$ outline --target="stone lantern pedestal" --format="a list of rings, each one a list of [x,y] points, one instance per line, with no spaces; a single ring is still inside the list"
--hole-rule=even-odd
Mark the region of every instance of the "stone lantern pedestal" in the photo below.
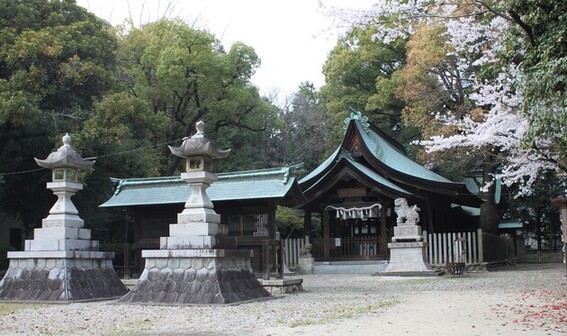
[[[184,210],[178,214],[177,223],[170,224],[169,237],[160,237],[160,250],[142,250],[142,256],[145,260],[145,268],[135,287],[118,301],[126,303],[189,304],[226,304],[266,298],[271,296],[262,286],[252,271],[250,260],[252,250],[236,250],[236,240],[227,236],[228,230],[227,225],[221,224],[220,215],[215,212],[206,190],[217,178],[212,172],[213,159],[226,157],[230,151],[220,150],[214,142],[204,137],[204,122],[197,122],[197,133],[190,138],[186,138],[180,148],[169,147],[173,154],[186,159],[186,172],[181,174],[181,178],[191,187],[191,195],[187,201]]]
[[[52,169],[52,182],[47,183],[47,188],[51,189],[58,198],[48,215],[42,222],[42,227],[34,230],[34,239],[25,241],[25,250],[18,252],[8,252],[9,268],[5,276],[0,282],[0,300],[67,301],[92,300],[117,298],[128,292],[115,272],[113,266],[114,252],[98,252],[98,241],[91,240],[91,230],[83,228],[84,223],[70,198],[83,187],[78,181],[78,170],[92,166],[94,162],[84,161],[70,146],[70,138],[67,134],[63,139],[64,145],[56,152],[51,153],[46,160],[36,160],[39,166]]]
[[[427,262],[426,253],[427,242],[422,241],[422,235],[421,226],[417,225],[419,221],[419,209],[415,206],[409,207],[405,198],[400,198],[395,200],[395,209],[397,216],[397,224],[394,228],[394,235],[391,243],[387,243],[390,250],[390,259],[387,267],[385,271],[376,273],[373,275],[408,276],[439,276],[440,272],[432,269],[431,265]]]

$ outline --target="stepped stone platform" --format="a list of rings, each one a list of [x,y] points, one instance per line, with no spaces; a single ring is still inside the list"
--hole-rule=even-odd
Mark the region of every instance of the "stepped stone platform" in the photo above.
[[[391,254],[388,266],[385,271],[375,273],[372,275],[385,276],[438,276],[443,274],[442,271],[433,269],[430,264],[426,263],[425,250],[427,243],[425,242],[398,242],[394,243],[389,243],[388,246]]]
[[[145,269],[137,283],[131,291],[117,301],[125,303],[186,304],[225,304],[262,299],[270,296],[269,292],[264,289],[250,269],[249,261],[250,251],[236,250],[204,249],[202,250],[174,250],[168,251],[158,250],[154,251],[150,250],[146,251],[143,256],[146,261]]]
[[[114,271],[112,261],[112,253],[104,252],[62,251],[62,257],[47,258],[38,256],[39,253],[12,252],[10,256],[10,266],[4,277],[0,282],[0,300],[21,301],[44,301],[71,302],[118,298],[124,295],[127,291]]]

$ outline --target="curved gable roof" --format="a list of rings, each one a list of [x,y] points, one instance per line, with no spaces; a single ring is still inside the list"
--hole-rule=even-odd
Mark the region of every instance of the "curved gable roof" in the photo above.
[[[386,137],[384,133],[372,125],[368,133],[361,127],[359,120],[353,120],[352,124],[356,126],[360,135],[368,149],[374,156],[379,161],[390,168],[401,173],[418,178],[435,182],[458,184],[462,184],[450,180],[430,170],[418,163],[412,160],[395,145],[399,144],[392,144],[393,139]]]
[[[341,156],[338,160],[337,164],[325,174],[315,183],[309,188],[303,191],[306,195],[312,192],[317,188],[319,188],[321,183],[325,183],[330,177],[340,175],[343,167],[348,167],[350,173],[361,178],[366,177],[379,186],[387,189],[393,192],[407,197],[412,195],[412,193],[386,179],[367,167],[345,156]]]
[[[308,196],[308,190],[317,189],[328,174],[336,167],[344,156],[342,153],[350,153],[362,159],[351,159],[351,164],[359,172],[383,186],[388,186],[392,191],[396,188],[410,194],[409,190],[425,190],[459,199],[465,204],[473,204],[478,205],[483,202],[468,191],[464,183],[454,182],[430,170],[409,158],[401,144],[376,127],[368,123],[366,118],[358,112],[354,112],[351,117],[345,120],[346,131],[340,146],[319,166],[299,181],[300,186]],[[360,161],[365,161],[363,165]]]

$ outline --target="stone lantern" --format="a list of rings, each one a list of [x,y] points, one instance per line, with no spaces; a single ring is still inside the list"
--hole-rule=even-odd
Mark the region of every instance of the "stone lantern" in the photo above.
[[[84,221],[80,218],[71,197],[84,186],[78,180],[79,170],[92,167],[94,163],[83,159],[71,146],[71,138],[68,134],[63,137],[63,145],[57,151],[50,154],[45,160],[35,159],[38,165],[52,170],[52,182],[47,182],[47,188],[51,189],[58,198],[46,217],[42,222],[42,227],[34,230],[34,239],[25,241],[25,250],[20,252],[7,252],[10,263],[9,269],[0,283],[0,300],[27,300],[58,301],[89,300],[119,297],[128,292],[114,271],[112,261],[115,253],[98,251],[98,241],[91,240],[91,231],[84,228]]]
[[[252,271],[250,263],[251,250],[237,250],[235,238],[227,236],[228,229],[226,224],[221,224],[220,215],[215,212],[213,204],[205,191],[217,178],[213,171],[213,160],[226,157],[231,150],[221,150],[214,141],[207,139],[204,132],[204,123],[199,120],[196,124],[197,134],[185,139],[180,147],[169,147],[172,153],[186,160],[186,171],[179,177],[188,184],[190,195],[182,212],[178,214],[177,223],[170,224],[169,237],[160,237],[160,250],[142,250],[142,256],[145,260],[145,268],[139,280],[133,289],[118,301],[128,303],[199,304],[223,304],[262,299],[270,296],[267,290],[263,288]]]
[[[34,158],[36,162],[40,167],[47,168],[52,170],[52,182],[47,183],[47,188],[52,190],[58,198],[56,202],[51,209],[47,218],[43,219],[43,227],[42,231],[36,230],[36,236],[42,232],[55,231],[60,231],[59,236],[68,238],[75,236],[68,232],[79,229],[79,236],[77,240],[67,239],[60,241],[61,248],[65,248],[66,244],[73,248],[83,248],[91,250],[95,246],[90,246],[90,230],[81,229],[83,226],[83,220],[78,216],[78,212],[71,199],[77,191],[82,190],[83,186],[78,180],[79,174],[79,170],[91,168],[94,164],[94,161],[88,161],[83,159],[71,146],[71,138],[67,133],[63,138],[63,144],[57,151],[50,153],[48,157],[44,160]],[[38,248],[41,249],[49,248],[46,246],[36,246],[44,243],[44,240],[34,240],[26,241],[26,248],[29,241],[30,249]]]
[[[181,179],[187,182],[191,190],[191,195],[185,204],[185,208],[178,216],[178,224],[170,224],[170,237],[161,237],[160,248],[212,248],[218,246],[217,235],[226,235],[228,231],[226,225],[220,223],[220,216],[214,210],[213,205],[206,192],[208,188],[217,178],[213,171],[213,160],[227,157],[231,150],[221,150],[214,141],[207,139],[204,132],[204,122],[200,121],[196,123],[197,134],[185,139],[180,147],[168,146],[173,154],[186,160],[186,172],[181,174]]]

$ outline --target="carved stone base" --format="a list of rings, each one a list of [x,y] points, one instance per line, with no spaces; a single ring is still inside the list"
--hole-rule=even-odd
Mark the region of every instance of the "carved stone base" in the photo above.
[[[197,249],[193,250],[154,250],[142,251],[145,259],[145,269],[135,287],[118,301],[124,303],[186,304],[225,304],[266,298],[270,297],[270,293],[262,286],[252,271],[250,264],[250,251],[236,250],[204,249]]]
[[[314,262],[314,258],[310,257],[300,257],[299,260],[298,264],[296,266],[296,271],[300,274],[313,274]]]
[[[9,268],[0,283],[0,300],[31,301],[54,301],[58,302],[73,301],[83,301],[118,298],[125,294],[127,290],[114,270],[111,258],[104,258],[113,253],[95,252],[95,257],[87,258],[47,258],[43,257],[23,258],[11,258]],[[42,254],[37,252],[15,252],[20,256]],[[55,254],[61,253],[74,254],[70,251],[54,251]],[[93,252],[82,252],[88,255]]]
[[[396,242],[394,243],[389,243],[388,247],[390,250],[390,260],[388,266],[384,272],[380,272],[374,275],[418,276],[439,275],[440,272],[433,270],[430,264],[426,262],[425,249],[428,243],[424,242]]]

